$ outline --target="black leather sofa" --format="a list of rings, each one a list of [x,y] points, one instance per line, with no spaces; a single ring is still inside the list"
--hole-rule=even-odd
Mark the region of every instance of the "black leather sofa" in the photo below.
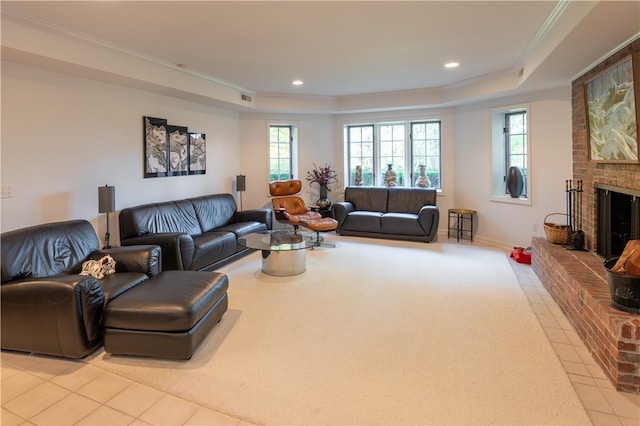
[[[154,245],[123,247],[99,250],[99,243],[92,225],[84,219],[33,226],[3,233],[0,238],[2,259],[0,296],[1,302],[1,349],[31,352],[75,358],[81,358],[92,352],[102,344],[102,318],[104,306],[136,286],[161,272],[161,249]],[[116,272],[99,280],[91,276],[81,275],[83,261],[102,258],[109,253],[116,261]]]
[[[420,188],[386,187],[372,187],[352,186],[345,189],[345,201],[333,203],[333,216],[338,221],[337,234],[346,235],[430,242],[436,239],[439,221],[439,211],[436,205],[437,194],[435,189]]]
[[[228,279],[225,274],[208,271],[161,271],[161,248],[156,245],[130,246],[99,250],[97,237],[91,224],[84,219],[40,225],[1,234],[2,256],[0,297],[1,301],[1,345],[3,350],[13,350],[76,358],[82,358],[104,344],[105,351],[114,354],[188,359],[228,309]],[[81,274],[92,268],[82,268],[85,261],[102,259],[108,253],[115,261],[115,271],[100,278]]]
[[[142,205],[123,209],[119,214],[120,237],[122,245],[152,244],[161,246],[163,270],[213,270],[237,258],[253,251],[237,244],[237,239],[251,233],[272,229],[273,213],[271,209],[258,209],[237,211],[235,200],[231,194],[214,194],[200,197]]]

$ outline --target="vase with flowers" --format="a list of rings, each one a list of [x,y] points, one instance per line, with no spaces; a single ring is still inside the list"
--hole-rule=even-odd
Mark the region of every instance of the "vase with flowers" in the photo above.
[[[331,202],[328,196],[328,192],[331,191],[331,185],[337,182],[337,178],[338,176],[334,169],[330,165],[326,165],[323,167],[319,167],[314,164],[314,169],[308,172],[306,180],[309,182],[309,185],[316,184],[319,186],[320,193],[320,197],[316,204],[322,209],[327,209],[331,206]]]

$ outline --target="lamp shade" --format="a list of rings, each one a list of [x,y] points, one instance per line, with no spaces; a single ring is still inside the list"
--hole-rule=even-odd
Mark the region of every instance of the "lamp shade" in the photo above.
[[[236,178],[236,187],[237,191],[245,191],[246,189],[246,176],[244,175],[237,175]]]
[[[107,213],[115,211],[115,187],[106,185],[98,188],[98,193],[99,209],[99,213]]]

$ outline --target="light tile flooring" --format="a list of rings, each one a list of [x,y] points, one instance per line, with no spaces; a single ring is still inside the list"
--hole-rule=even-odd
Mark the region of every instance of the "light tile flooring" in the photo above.
[[[245,421],[216,412],[188,401],[103,371],[79,361],[2,351],[0,359],[1,374],[1,425],[194,425],[250,425]],[[594,425],[640,425],[640,396],[617,392],[595,363],[564,315],[528,265],[523,265],[510,261],[519,281],[577,393]]]
[[[103,371],[80,361],[2,351],[1,363],[2,399],[1,425],[249,425],[250,423],[216,412],[188,401]]]
[[[566,317],[541,282],[529,265],[523,265],[510,260],[513,269],[536,315],[564,368],[577,394],[594,425],[640,425],[640,396],[616,391],[601,369],[595,362]]]

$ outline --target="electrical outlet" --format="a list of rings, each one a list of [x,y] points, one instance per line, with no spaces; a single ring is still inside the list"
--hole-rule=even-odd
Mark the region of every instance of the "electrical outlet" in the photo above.
[[[531,227],[531,231],[536,232],[538,230],[538,226],[536,222],[532,223]]]
[[[1,198],[11,198],[14,196],[13,187],[12,185],[2,185],[1,188]]]

